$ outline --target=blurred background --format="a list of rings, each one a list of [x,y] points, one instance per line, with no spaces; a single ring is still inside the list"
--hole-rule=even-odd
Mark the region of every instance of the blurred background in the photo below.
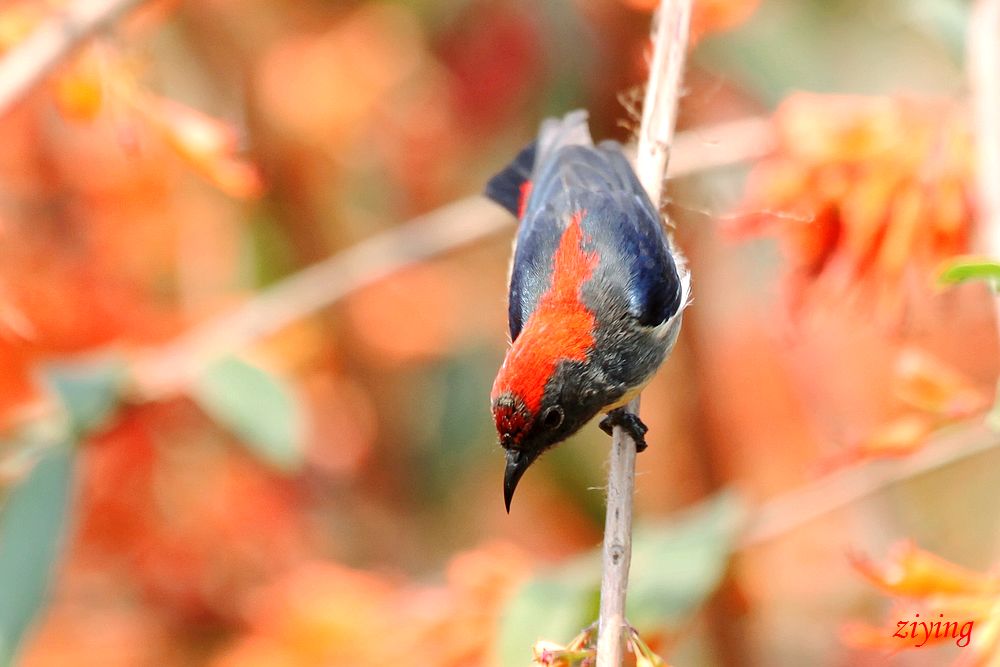
[[[40,68],[35,31],[91,7],[114,17],[88,41],[59,28],[48,39],[73,52],[0,108],[0,664],[133,666],[528,665],[537,639],[564,644],[595,619],[607,438],[593,425],[539,461],[522,482],[509,517],[501,499],[502,458],[488,410],[489,387],[506,348],[505,282],[514,222],[477,193],[532,138],[542,118],[585,107],[595,137],[632,141],[644,83],[653,0],[231,0],[120,2],[5,0],[0,6],[0,46],[9,87],[15,68]],[[999,363],[993,297],[981,282],[944,289],[935,282],[943,263],[983,247],[965,52],[973,7],[959,0],[697,0],[666,210],[693,270],[694,298],[673,356],[642,396],[650,448],[639,457],[630,618],[645,640],[673,665],[876,665],[889,659],[900,665],[996,664],[997,538],[998,439],[985,425]],[[918,649],[891,634],[916,615],[976,621],[968,647],[947,636]]]

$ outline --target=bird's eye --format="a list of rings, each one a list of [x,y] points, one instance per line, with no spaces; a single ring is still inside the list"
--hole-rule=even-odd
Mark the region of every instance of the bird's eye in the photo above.
[[[543,426],[547,429],[551,430],[559,427],[563,421],[564,415],[563,410],[557,406],[552,406],[554,407],[547,408],[543,414],[542,419]]]

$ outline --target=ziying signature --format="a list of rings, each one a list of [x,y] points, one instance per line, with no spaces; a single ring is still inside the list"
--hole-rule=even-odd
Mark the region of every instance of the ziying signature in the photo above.
[[[957,647],[966,647],[970,643],[974,621],[969,620],[960,625],[955,621],[935,621],[931,622],[915,620],[911,621],[901,620],[897,624],[897,631],[893,634],[893,638],[923,640],[913,646],[922,647],[931,639],[945,639],[950,638],[954,639]],[[919,618],[920,614],[916,613],[914,618]],[[939,617],[943,619],[944,615],[939,613]]]

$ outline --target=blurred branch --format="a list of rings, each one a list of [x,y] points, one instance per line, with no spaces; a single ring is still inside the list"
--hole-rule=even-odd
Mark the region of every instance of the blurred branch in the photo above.
[[[921,450],[903,459],[887,461],[873,461],[828,475],[800,489],[786,493],[759,506],[741,542],[743,549],[772,540],[838,509],[842,508],[895,484],[997,448],[1000,444],[1000,435],[989,430],[980,423],[959,427],[939,435]]]
[[[470,197],[453,203],[361,242],[327,260],[317,263],[276,284],[234,310],[196,327],[165,347],[154,351],[134,364],[133,374],[139,393],[146,398],[155,398],[183,388],[197,373],[204,363],[225,351],[237,350],[260,338],[267,336],[363,287],[371,284],[403,268],[496,233],[510,226],[509,214],[479,197]]]
[[[670,160],[666,170],[668,179],[683,177],[716,168],[734,165],[765,156],[775,148],[775,140],[771,119],[766,117],[748,117],[692,129],[680,133],[675,137],[670,153]]]
[[[682,0],[663,0],[655,17],[653,43],[654,47],[639,133],[636,160],[636,172],[654,205],[659,205],[662,199],[662,189],[673,142],[678,102],[681,92],[690,16],[690,2]]]
[[[426,260],[508,229],[514,220],[484,197],[472,196],[440,208],[366,240],[332,257],[303,270],[269,288],[235,309],[197,326],[168,345],[148,353],[135,363],[133,375],[138,393],[147,398],[155,398],[184,388],[206,362],[222,352],[237,350],[264,336],[269,335],[359,289],[410,265]],[[765,118],[749,118],[690,131],[677,136],[677,152],[681,168],[668,170],[671,177],[683,176],[760,157],[772,149],[771,131]],[[722,146],[718,151],[704,150],[706,139]],[[727,150],[731,142],[738,150]]]
[[[68,56],[87,39],[144,0],[77,0],[46,20],[18,45],[7,52],[0,62],[0,116],[4,115],[14,103],[47,74],[62,60]]]
[[[978,239],[981,251],[989,257],[1000,258],[1000,115],[1000,31],[1000,0],[976,0],[970,14],[967,66],[972,96],[976,158],[977,199],[980,213]],[[1000,328],[1000,300],[995,300],[996,325]]]
[[[972,9],[969,36],[968,63],[973,106],[976,154],[976,177],[979,208],[981,215],[979,232],[982,251],[993,257],[1000,257],[1000,114],[1000,13],[1000,0],[977,0]]]
[[[681,93],[692,0],[662,0],[654,21],[652,58],[637,146],[636,172],[653,205],[659,208],[674,132],[678,101]],[[600,602],[599,631],[597,647],[597,667],[620,667],[624,657],[625,610],[631,555],[633,498],[634,491],[636,444],[621,427],[614,427],[609,463],[606,517],[603,548],[603,569]],[[640,401],[638,395],[628,406],[629,411],[638,414]]]

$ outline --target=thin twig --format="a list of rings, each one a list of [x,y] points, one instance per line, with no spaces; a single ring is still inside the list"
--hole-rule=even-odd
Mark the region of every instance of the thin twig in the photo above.
[[[653,39],[653,52],[637,146],[636,169],[639,179],[654,204],[659,204],[673,141],[678,102],[681,92],[690,17],[690,2],[679,0],[663,0],[655,19],[656,23]]]
[[[872,461],[827,475],[797,490],[790,491],[760,505],[754,510],[750,523],[741,540],[740,548],[749,548],[778,538],[825,515],[901,482],[997,448],[1000,443],[1000,436],[984,427],[980,422],[953,428],[941,433],[919,451],[902,459]]]
[[[728,166],[765,156],[775,149],[775,137],[771,119],[767,117],[752,116],[686,130],[676,135],[670,150],[670,158],[667,168],[667,179],[673,179],[715,168]]]
[[[653,52],[638,141],[636,160],[637,175],[655,206],[659,207],[674,133],[677,105],[681,90],[691,8],[691,0],[662,0],[653,32]],[[603,567],[597,652],[597,667],[621,667],[624,655],[625,606],[631,555],[632,516],[635,472],[636,445],[621,427],[616,427],[613,433],[608,478],[607,506],[603,550]],[[638,413],[640,399],[636,397],[627,407],[631,412]]]
[[[64,59],[76,50],[84,41],[131,9],[141,4],[145,0],[78,0],[47,19],[26,38],[6,54],[0,61],[0,116],[4,115],[14,103]]]
[[[271,287],[236,309],[200,325],[163,348],[158,348],[135,362],[132,374],[136,391],[144,398],[156,398],[182,389],[194,378],[205,363],[223,352],[239,350],[258,339],[265,337],[363,287],[371,284],[401,269],[501,231],[510,225],[509,217],[498,207],[487,204],[482,198],[470,196],[359,243],[337,255],[303,270]]]

